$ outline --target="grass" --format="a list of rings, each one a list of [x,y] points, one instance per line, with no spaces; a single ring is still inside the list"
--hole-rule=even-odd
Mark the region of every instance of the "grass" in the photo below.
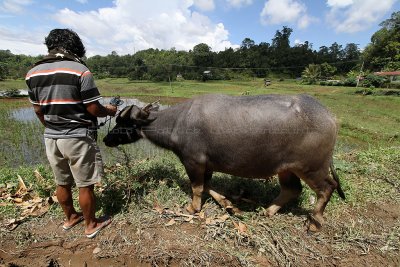
[[[340,265],[345,258],[354,265],[361,265],[360,255],[376,257],[376,261],[370,258],[371,264],[379,262],[380,257],[386,258],[388,265],[395,265],[399,250],[400,224],[393,216],[400,203],[400,108],[400,98],[393,96],[362,96],[354,94],[355,88],[310,86],[301,85],[293,81],[272,81],[272,85],[264,88],[261,80],[198,83],[191,81],[168,83],[132,82],[126,79],[105,79],[96,81],[103,95],[108,96],[138,97],[146,102],[161,98],[162,103],[176,103],[182,99],[205,93],[223,93],[239,95],[247,92],[251,95],[270,93],[281,93],[286,94],[305,93],[315,96],[336,115],[340,128],[334,159],[347,199],[343,202],[335,193],[328,205],[325,215],[327,220],[322,233],[311,237],[306,235],[303,225],[308,213],[313,207],[314,194],[306,185],[299,200],[287,206],[275,217],[268,219],[258,213],[280,192],[275,178],[269,181],[240,178],[218,173],[213,176],[212,184],[217,190],[227,195],[243,212],[240,216],[218,221],[226,213],[211,199],[206,196],[203,210],[212,223],[207,224],[205,220],[197,217],[190,223],[178,214],[190,200],[191,190],[187,176],[179,160],[170,152],[154,148],[144,141],[117,149],[101,147],[107,158],[106,176],[101,185],[96,188],[98,203],[97,214],[114,214],[116,227],[112,235],[98,240],[102,250],[100,257],[116,257],[126,252],[154,265],[169,265],[171,261],[183,266],[205,265],[257,266],[274,265]],[[43,197],[51,195],[54,189],[52,174],[46,162],[42,143],[37,140],[41,138],[42,128],[37,121],[26,122],[17,120],[10,115],[12,109],[30,106],[26,99],[6,100],[2,99],[0,108],[0,190],[7,188],[12,193],[17,187],[17,175],[23,177],[29,187]],[[32,225],[26,224],[13,234],[0,231],[1,238],[15,237],[22,247],[46,237],[30,234]],[[18,217],[19,209],[5,200],[0,200],[0,220]],[[54,205],[45,218],[62,220],[62,210]],[[0,82],[0,91],[8,86],[19,88],[20,81]],[[248,227],[245,232],[240,232],[236,227],[240,222]],[[33,172],[37,168],[44,178],[38,181]],[[164,226],[173,219],[177,223],[172,226]],[[80,233],[74,233],[67,238],[76,239]],[[100,139],[106,133],[105,129],[100,131]]]

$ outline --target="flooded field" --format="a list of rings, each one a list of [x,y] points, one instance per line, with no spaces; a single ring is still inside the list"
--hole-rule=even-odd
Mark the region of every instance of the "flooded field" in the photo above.
[[[0,167],[17,167],[23,165],[47,164],[47,160],[45,152],[43,133],[44,129],[27,100],[20,99],[18,100],[0,100],[5,105],[2,105],[2,129],[0,129],[0,136],[2,137],[0,141]],[[126,146],[122,148],[109,148],[104,146],[102,139],[113,126],[116,120],[113,119],[105,123],[98,131],[98,143],[102,152],[104,162],[110,164],[118,162],[125,162],[131,160],[153,157],[167,152],[153,145],[149,142],[145,140],[141,140],[137,143]],[[136,105],[140,107],[148,104],[133,98],[123,98],[124,104],[118,108],[119,110],[128,105]],[[109,103],[110,99],[106,97],[99,101],[103,104]],[[106,118],[99,118],[99,123],[105,122]],[[167,105],[160,105],[161,109],[168,107]]]

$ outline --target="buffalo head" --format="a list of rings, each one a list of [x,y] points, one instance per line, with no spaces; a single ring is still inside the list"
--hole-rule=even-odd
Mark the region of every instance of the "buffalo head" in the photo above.
[[[149,118],[150,112],[158,110],[159,106],[154,103],[151,103],[144,107],[140,108],[134,105],[128,106],[123,109],[116,118],[116,124],[112,130],[104,137],[103,141],[105,145],[111,147],[115,147],[119,145],[124,144],[132,143],[138,141],[142,137],[140,133],[142,127],[148,125],[157,118]]]

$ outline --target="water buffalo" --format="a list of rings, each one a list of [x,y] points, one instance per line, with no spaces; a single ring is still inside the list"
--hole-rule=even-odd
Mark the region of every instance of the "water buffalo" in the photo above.
[[[332,158],[337,132],[335,118],[315,99],[307,95],[270,95],[248,96],[206,95],[194,98],[160,111],[156,105],[150,104],[143,108],[133,105],[124,108],[116,119],[116,125],[103,140],[107,146],[113,147],[134,142],[142,138],[146,138],[158,146],[171,150],[178,156],[185,168],[190,179],[193,193],[192,201],[187,208],[190,213],[201,211],[201,197],[203,192],[207,192],[226,208],[233,208],[227,199],[210,188],[209,183],[214,171],[250,178],[265,178],[278,174],[281,189],[279,194],[265,211],[266,215],[272,216],[285,204],[299,196],[302,189],[300,178],[317,194],[316,206],[308,221],[309,229],[313,231],[319,230],[323,222],[323,212],[334,190],[344,199],[344,195],[337,176],[333,167]],[[333,178],[329,174],[330,168]]]

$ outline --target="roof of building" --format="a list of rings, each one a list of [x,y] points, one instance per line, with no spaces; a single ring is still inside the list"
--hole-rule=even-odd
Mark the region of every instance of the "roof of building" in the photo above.
[[[392,71],[388,72],[376,72],[373,74],[380,76],[400,76],[400,71]]]

